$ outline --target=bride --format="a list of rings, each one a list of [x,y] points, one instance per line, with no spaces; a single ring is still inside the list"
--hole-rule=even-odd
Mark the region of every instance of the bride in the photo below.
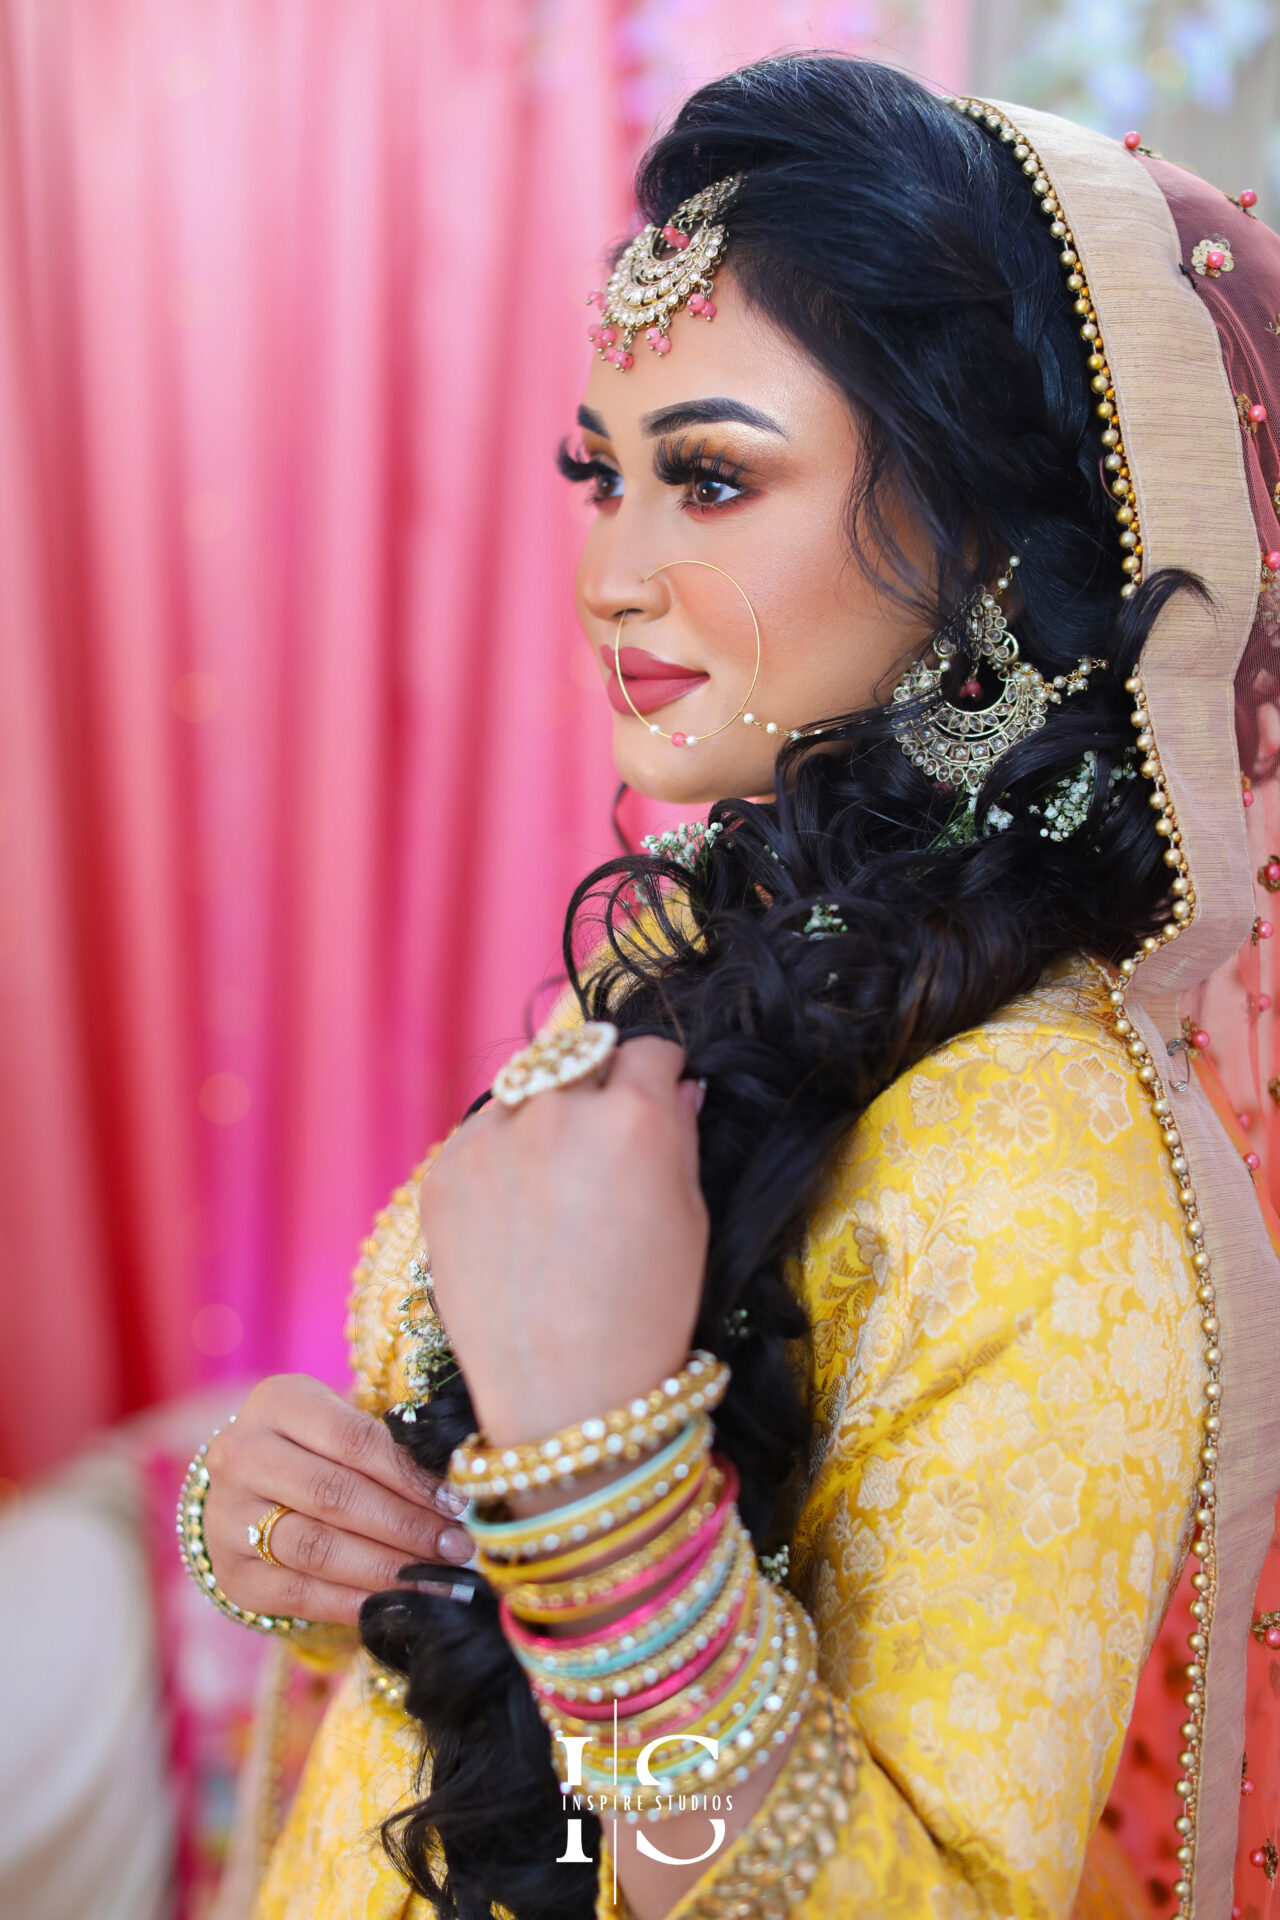
[[[591,326],[596,352],[561,470],[595,505],[577,574],[578,615],[610,705],[618,771],[636,789],[710,814],[591,875],[568,907],[569,1004],[381,1216],[352,1304],[357,1406],[298,1376],[264,1381],[193,1465],[179,1520],[184,1554],[216,1604],[308,1656],[348,1662],[261,1884],[257,1920],[451,1915],[1059,1916],[1121,1911],[1098,1826],[1144,1666],[1190,1547],[1197,1567],[1176,1822],[1178,1912],[1226,1918],[1239,1798],[1244,1647],[1278,1476],[1265,1350],[1276,1335],[1275,1263],[1246,1168],[1195,1082],[1174,1002],[1247,939],[1253,907],[1230,706],[1233,676],[1279,556],[1280,471],[1265,402],[1275,361],[1280,249],[1249,209],[1142,151],[1039,114],[938,98],[888,67],[809,55],[764,62],[699,90],[641,164],[637,200],[650,225],[618,257]]]

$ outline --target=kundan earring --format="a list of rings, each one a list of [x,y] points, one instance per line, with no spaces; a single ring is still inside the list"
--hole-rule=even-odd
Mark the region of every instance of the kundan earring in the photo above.
[[[761,638],[758,620],[749,598],[738,582],[722,568],[705,561],[690,559],[664,563],[642,578],[646,582],[658,573],[674,566],[687,564],[706,567],[730,581],[743,600],[751,617],[755,639],[755,662],[751,681],[743,700],[728,720],[707,734],[697,735],[676,731],[668,733],[655,723],[646,720],[633,701],[621,669],[620,660],[621,634],[626,612],[619,616],[615,631],[614,670],[625,699],[633,714],[644,723],[651,734],[666,739],[675,747],[694,746],[725,731],[741,718],[745,724],[757,726],[769,735],[777,735],[781,730],[776,722],[761,722],[747,707],[757,682],[761,663]],[[800,730],[792,730],[790,738],[800,738]]]
[[[1020,558],[1012,555],[1004,573],[996,580],[994,592],[979,588],[964,606],[961,617],[933,638],[931,648],[936,664],[924,659],[913,663],[892,694],[894,704],[917,703],[938,692],[956,659],[966,662],[970,673],[958,691],[961,699],[975,704],[959,706],[947,699],[902,720],[896,732],[905,755],[927,775],[946,786],[976,795],[996,762],[1015,745],[1045,724],[1048,706],[1085,689],[1091,672],[1107,663],[1083,657],[1069,673],[1048,682],[1030,662],[1020,659],[1018,644],[995,597],[1007,591]],[[995,699],[986,706],[976,704],[985,691],[978,674],[985,662],[999,683]]]

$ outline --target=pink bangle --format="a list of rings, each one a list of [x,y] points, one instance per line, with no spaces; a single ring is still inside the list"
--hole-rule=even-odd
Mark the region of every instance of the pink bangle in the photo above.
[[[672,1576],[688,1566],[687,1576],[674,1593],[668,1588],[605,1627],[568,1636],[536,1634],[513,1616],[507,1594],[503,1594],[499,1603],[499,1620],[511,1642],[542,1651],[551,1643],[567,1649],[598,1644],[603,1634],[613,1635],[642,1623],[676,1597],[714,1550],[728,1510],[736,1498],[739,1484],[737,1471],[731,1461],[723,1461],[724,1483],[715,1507],[691,1537],[662,1560],[628,1580],[601,1602],[602,1608],[652,1585],[655,1579]]]
[[[630,1695],[616,1704],[630,1715],[660,1703],[680,1691],[711,1664],[737,1629],[738,1619],[732,1617],[703,1650],[673,1675],[638,1694]],[[534,1690],[554,1710],[576,1720],[595,1720],[612,1718],[615,1701],[592,1703],[565,1700],[554,1691],[535,1686]],[[699,1702],[698,1711],[704,1711],[707,1703]]]
[[[685,1703],[684,1710],[645,1728],[646,1737],[650,1739],[679,1731],[702,1720],[726,1694],[730,1693],[747,1665],[757,1657],[760,1643],[758,1639],[744,1650],[741,1657],[723,1675],[714,1693],[699,1700]],[[571,1703],[574,1714],[580,1715],[581,1711],[577,1703]],[[629,1700],[625,1703],[628,1712],[632,1711],[632,1704]],[[751,1601],[750,1589],[745,1601]]]

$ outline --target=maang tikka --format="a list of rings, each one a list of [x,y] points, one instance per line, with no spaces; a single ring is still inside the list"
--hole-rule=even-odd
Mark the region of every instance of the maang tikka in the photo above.
[[[726,232],[718,217],[738,189],[743,176],[740,172],[711,184],[685,200],[662,228],[647,224],[622,253],[605,289],[588,295],[588,303],[600,306],[601,320],[587,331],[601,356],[623,372],[632,365],[631,343],[642,327],[650,347],[661,355],[670,351],[669,325],[676,312],[686,305],[692,316],[712,320],[715,315],[713,276],[725,251]]]
[[[969,664],[969,677],[959,690],[961,698],[977,700],[984,690],[976,674],[985,662],[1000,682],[995,700],[987,706],[959,706],[945,699],[923,713],[904,718],[896,730],[900,746],[908,758],[928,776],[949,787],[975,796],[1000,757],[1045,724],[1048,707],[1087,687],[1089,674],[1107,663],[1086,656],[1071,671],[1048,682],[1031,663],[1020,658],[1017,640],[1010,631],[996,595],[1007,592],[1020,558],[1012,556],[994,589],[979,588],[964,606],[960,618],[932,638],[934,665],[926,658],[913,663],[894,690],[892,700],[899,705],[918,702],[937,692],[958,657]]]

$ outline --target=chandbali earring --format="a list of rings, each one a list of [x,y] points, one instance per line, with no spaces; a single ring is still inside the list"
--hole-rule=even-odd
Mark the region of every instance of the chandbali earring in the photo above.
[[[1089,675],[1106,661],[1085,657],[1068,673],[1048,682],[1030,662],[1020,659],[1018,645],[995,595],[1007,592],[1020,557],[1012,555],[994,590],[980,588],[963,607],[962,618],[933,637],[931,649],[936,665],[926,659],[914,662],[892,693],[894,704],[917,702],[937,692],[958,657],[968,662],[969,676],[958,691],[963,700],[978,701],[984,690],[977,673],[985,662],[1000,682],[995,700],[986,706],[959,706],[945,699],[922,714],[904,718],[897,728],[898,743],[910,761],[939,783],[975,795],[996,763],[1012,747],[1046,724],[1048,706],[1087,688]]]
[[[687,564],[706,567],[730,581],[745,603],[752,621],[755,639],[755,664],[750,684],[742,701],[727,721],[709,733],[698,735],[676,731],[668,733],[655,723],[647,721],[632,699],[620,666],[621,633],[626,612],[619,616],[615,631],[614,670],[625,699],[633,714],[644,723],[651,734],[668,740],[674,747],[690,747],[724,732],[740,718],[748,725],[753,725],[772,736],[781,732],[777,722],[761,722],[747,708],[757,682],[761,663],[761,637],[758,619],[748,596],[738,582],[722,568],[705,561],[689,559],[665,563],[642,578],[646,582],[660,572],[674,566]],[[791,730],[791,739],[800,738],[800,730]]]

